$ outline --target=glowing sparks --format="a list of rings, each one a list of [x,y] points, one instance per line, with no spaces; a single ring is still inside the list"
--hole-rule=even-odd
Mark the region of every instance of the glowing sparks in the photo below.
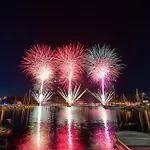
[[[40,68],[39,69],[39,77],[38,77],[41,81],[45,82],[44,81],[48,79],[51,73],[51,72],[50,68],[42,67]]]
[[[39,93],[34,91],[33,93],[32,91],[32,95],[39,104],[43,103],[44,102],[45,102],[51,98],[53,94],[52,91],[44,91],[44,93],[40,94]]]
[[[52,79],[54,75],[54,70],[55,68],[53,63],[54,57],[53,53],[50,48],[49,46],[39,45],[35,45],[29,50],[28,50],[23,58],[22,63],[22,67],[23,71],[27,73],[27,75],[31,76],[35,81],[36,88],[39,90],[39,94],[37,97],[37,92],[35,95],[36,99],[39,98],[38,102],[40,103],[44,101],[42,100],[45,100],[45,98],[43,97],[45,93],[43,95],[43,90],[46,84],[47,84],[52,81]]]
[[[87,55],[88,63],[89,74],[94,81],[101,81],[102,78],[105,78],[105,80],[110,81],[115,81],[119,74],[121,69],[123,68],[123,65],[118,63],[121,61],[114,49],[111,50],[109,46],[105,46],[101,47],[98,45],[99,46],[94,46],[90,49],[89,50],[89,54]]]
[[[98,93],[94,92],[96,93],[92,92],[89,91],[94,97],[102,103],[102,105],[105,105],[112,100],[114,96],[114,92],[108,92],[110,93],[106,92],[105,92],[103,95],[101,91],[96,92]]]
[[[51,50],[49,46],[41,45],[35,45],[30,49],[28,50],[23,58],[22,62],[21,63],[22,68],[25,73],[30,76],[37,80],[42,80],[44,81],[49,78],[50,79],[54,76],[49,76],[52,75],[53,75],[54,66],[52,62],[53,62],[54,58],[53,52]]]
[[[67,45],[61,48],[58,48],[57,57],[56,55],[57,64],[60,76],[60,80],[63,85],[67,85],[66,86],[68,90],[67,97],[67,101],[70,105],[76,99],[72,98],[75,97],[71,94],[75,93],[72,90],[72,88],[73,84],[79,80],[81,75],[83,71],[83,68],[85,60],[84,48],[79,44],[77,45],[73,45],[69,44],[71,45]],[[59,92],[61,93],[65,93],[60,95],[65,95],[66,98],[66,94],[65,92]]]
[[[67,90],[59,88],[58,92],[66,101],[70,106],[76,101],[81,98],[81,97],[87,90],[86,88],[85,90],[81,92],[80,87],[82,86],[76,86],[78,85],[74,86],[74,88],[71,92],[71,93],[68,94]]]
[[[57,65],[59,70],[60,76],[61,74],[60,79],[63,84],[67,84],[68,86],[69,80],[71,80],[72,84],[79,80],[80,78],[81,73],[82,75],[85,59],[85,52],[84,48],[80,44],[76,45],[74,44],[70,44],[58,49],[56,57],[57,61]]]
[[[80,44],[74,45],[76,44],[70,44],[57,49],[55,57],[49,46],[41,45],[37,45],[33,46],[30,50],[28,50],[23,58],[21,66],[22,66],[23,71],[33,78],[35,82],[36,91],[33,95],[40,104],[50,97],[52,93],[51,92],[44,92],[49,90],[47,88],[50,82],[51,83],[54,76],[56,69],[56,65],[59,77],[59,81],[64,87],[64,89],[59,89],[59,92],[66,101],[71,105],[77,100],[84,94],[86,90],[80,93],[80,87],[74,86],[81,78],[81,74],[83,73],[86,59],[87,62],[88,73],[92,80],[96,82],[101,83],[101,95],[100,97],[96,95],[97,99],[101,99],[102,104],[106,104],[110,100],[110,96],[105,91],[105,87],[109,81],[109,83],[115,81],[124,65],[119,64],[121,60],[117,55],[114,49],[111,50],[109,46],[102,46],[104,47],[97,46],[93,46],[90,50],[89,48],[89,53],[85,57],[85,49]],[[66,88],[67,90],[69,92],[66,92]]]
[[[101,86],[102,90],[101,96],[99,96],[99,93],[93,97],[95,97],[103,103],[101,104],[105,104],[108,102],[108,98],[106,98],[108,94],[106,96],[105,90],[105,86],[107,82],[111,82],[115,81],[119,74],[121,69],[123,68],[123,65],[118,63],[121,61],[114,49],[111,50],[109,46],[105,46],[101,47],[98,45],[99,46],[94,46],[90,49],[89,50],[89,54],[87,55],[88,65],[89,77],[90,75],[91,79],[98,83],[101,82]]]

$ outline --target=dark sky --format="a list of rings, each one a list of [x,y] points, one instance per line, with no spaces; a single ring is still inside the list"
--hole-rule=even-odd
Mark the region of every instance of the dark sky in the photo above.
[[[121,1],[116,3],[113,1],[97,3],[93,1],[84,3],[78,2],[71,2],[55,3],[51,2],[47,3],[43,1],[39,2],[31,2],[23,1],[17,2],[13,1],[12,3],[8,1],[1,3],[0,8],[0,66],[1,70],[0,77],[0,96],[7,95],[21,95],[28,91],[32,84],[31,80],[22,73],[19,67],[21,59],[25,51],[29,49],[33,44],[40,43],[47,44],[54,48],[72,42],[79,42],[88,48],[95,44],[110,44],[122,57],[123,63],[127,66],[118,80],[116,84],[116,88],[118,92],[134,92],[136,86],[141,91],[150,91],[150,67],[149,63],[150,49],[149,42],[150,44],[150,13],[149,4],[145,3],[144,1],[132,0],[132,2],[125,2]]]

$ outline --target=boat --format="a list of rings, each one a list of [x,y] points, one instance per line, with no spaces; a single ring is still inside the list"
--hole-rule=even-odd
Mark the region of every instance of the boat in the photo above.
[[[117,110],[121,110],[122,109],[120,105],[107,105],[109,106],[104,106],[102,107],[106,109]]]
[[[133,131],[119,131],[118,133],[117,131],[114,139],[115,144],[114,149],[123,150],[150,150],[150,135],[146,133],[139,132]]]

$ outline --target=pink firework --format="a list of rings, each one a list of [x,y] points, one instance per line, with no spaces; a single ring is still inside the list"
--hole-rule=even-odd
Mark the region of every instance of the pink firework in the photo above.
[[[58,48],[57,57],[56,57],[58,69],[59,69],[60,79],[64,85],[66,85],[68,90],[67,101],[70,106],[74,100],[73,97],[73,95],[74,95],[72,90],[73,84],[79,80],[80,78],[81,73],[82,75],[85,58],[85,55],[83,46],[79,45],[81,44],[75,45],[69,44],[71,45],[67,45],[61,48]]]
[[[43,85],[47,83],[51,82],[52,79],[54,74],[54,67],[53,63],[54,57],[53,53],[50,48],[49,46],[45,45],[35,45],[28,50],[23,58],[22,62],[21,63],[22,68],[25,73],[30,76],[33,77],[36,82],[37,86],[38,85],[40,84],[40,88],[41,90],[43,89]]]
[[[123,68],[123,65],[118,63],[121,61],[119,57],[117,55],[114,49],[112,50],[108,47],[110,46],[106,46],[100,47],[99,45],[97,46],[93,46],[92,49],[89,50],[89,54],[87,55],[89,76],[96,82],[102,81],[102,79],[104,79],[106,83],[106,81],[115,81],[119,74],[121,69]]]
[[[71,44],[69,45],[63,46],[62,48],[58,48],[56,59],[57,60],[57,64],[60,76],[60,79],[63,84],[68,85],[70,81],[72,84],[76,82],[80,79],[80,76],[83,72],[83,68],[85,60],[85,49],[80,44],[74,45],[76,44]]]
[[[114,49],[112,50],[108,47],[110,46],[106,46],[100,47],[99,45],[97,46],[93,46],[92,49],[89,50],[89,54],[87,55],[88,65],[88,71],[90,78],[96,82],[101,83],[102,93],[101,97],[102,101],[102,104],[104,104],[106,103],[105,86],[107,82],[110,82],[115,81],[119,74],[121,69],[123,68],[123,65],[118,63],[121,61],[119,57],[117,55]]]
[[[102,79],[103,78],[107,78],[107,75],[110,73],[111,69],[110,64],[108,60],[103,59],[101,60],[97,60],[97,63],[96,61],[95,66],[91,66],[92,72],[91,77],[96,81],[98,81]]]

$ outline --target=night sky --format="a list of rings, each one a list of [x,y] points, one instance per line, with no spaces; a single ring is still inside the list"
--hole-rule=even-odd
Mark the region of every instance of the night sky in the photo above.
[[[120,76],[116,85],[116,90],[121,93],[131,93],[135,92],[135,88],[139,88],[140,92],[150,92],[150,67],[149,63],[150,59],[150,13],[149,4],[147,4],[142,1],[132,0],[133,1],[125,2],[121,1],[116,3],[113,1],[97,3],[93,1],[90,3],[73,2],[53,3],[41,1],[41,3],[37,2],[18,1],[18,2],[13,1],[12,3],[8,1],[1,3],[0,8],[0,66],[1,70],[0,77],[0,96],[9,95],[24,95],[31,87],[32,83],[30,79],[23,73],[19,67],[21,59],[25,52],[27,50],[34,44],[41,43],[50,45],[53,49],[64,44],[79,42],[88,48],[95,44],[110,44],[112,48],[116,48],[117,53],[122,56],[123,63],[126,64],[126,68],[123,70],[123,74]]]

